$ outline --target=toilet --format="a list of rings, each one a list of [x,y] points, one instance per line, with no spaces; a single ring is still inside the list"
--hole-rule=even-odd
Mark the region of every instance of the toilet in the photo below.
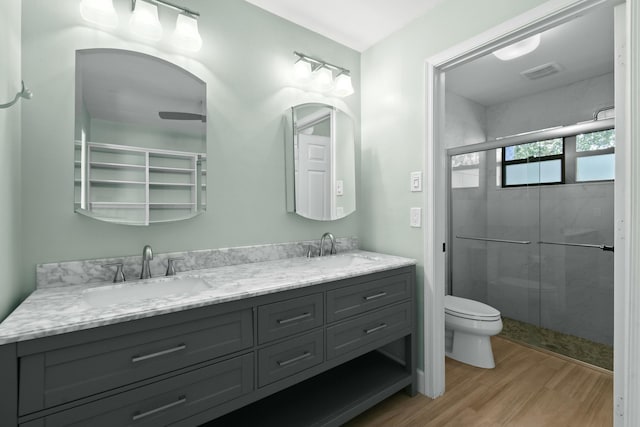
[[[444,303],[445,309],[445,355],[453,359],[477,367],[490,369],[495,367],[490,337],[501,332],[503,326],[499,310],[483,303],[446,294]]]

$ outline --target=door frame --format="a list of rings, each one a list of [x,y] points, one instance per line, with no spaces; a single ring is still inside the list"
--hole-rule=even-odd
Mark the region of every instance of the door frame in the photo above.
[[[534,34],[564,23],[598,6],[619,4],[624,2],[612,0],[551,0],[520,15],[425,60],[425,141],[424,150],[425,182],[424,279],[424,381],[421,392],[433,398],[443,395],[445,388],[444,349],[444,307],[446,260],[442,245],[447,239],[446,149],[440,142],[444,127],[444,99],[445,71],[475,59]],[[638,94],[640,83],[638,59],[639,42],[640,7],[636,1],[630,1],[616,8],[616,117],[616,152],[623,151],[616,162],[615,267],[614,290],[614,345],[616,349],[614,364],[615,426],[640,426],[640,408],[625,403],[640,401],[640,320],[640,289],[636,290],[631,286],[640,276],[640,263],[632,263],[633,255],[640,254],[640,234],[631,224],[640,224],[640,195],[635,195],[633,190],[640,189],[640,172],[631,168],[631,164],[640,164],[640,150],[626,141],[636,141],[640,134],[638,123],[631,120],[640,110],[638,96],[623,97],[625,93]]]

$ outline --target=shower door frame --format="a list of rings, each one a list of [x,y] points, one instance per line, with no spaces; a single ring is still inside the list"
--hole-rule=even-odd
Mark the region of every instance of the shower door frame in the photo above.
[[[446,173],[447,177],[446,186],[447,191],[446,198],[446,245],[449,249],[445,260],[446,264],[445,278],[446,292],[453,294],[453,282],[451,275],[454,260],[452,249],[454,245],[453,241],[456,237],[453,233],[453,206],[451,180],[451,156],[461,155],[478,152],[486,152],[485,157],[493,155],[493,150],[502,149],[506,147],[553,139],[570,137],[578,134],[602,131],[615,128],[615,119],[601,119],[576,124],[537,131],[528,132],[495,140],[449,148],[445,150],[446,162]],[[545,187],[559,185],[554,183],[550,184],[541,183],[522,186],[518,188],[536,189],[540,198],[540,190]],[[532,241],[521,241],[494,239],[487,235],[489,241],[517,244],[530,244]],[[537,326],[542,326],[543,317],[539,314]],[[540,211],[538,215],[539,227],[541,227]],[[483,240],[477,236],[469,239],[474,240]],[[568,183],[565,185],[572,185],[576,183]],[[538,245],[543,242],[537,241]],[[543,309],[540,304],[539,309]],[[549,328],[548,324],[544,327]],[[504,174],[502,180],[504,183]]]
[[[626,93],[637,93],[640,88],[640,61],[633,54],[640,54],[640,5],[633,1],[625,3],[613,0],[551,0],[543,4],[425,60],[425,130],[424,155],[425,175],[424,284],[423,298],[424,316],[424,372],[419,373],[419,390],[434,399],[445,392],[444,353],[444,299],[446,275],[446,253],[445,248],[447,224],[446,153],[441,141],[444,127],[444,99],[445,71],[485,55],[493,51],[570,20],[602,4],[618,4],[615,9],[615,79],[616,83],[615,96],[617,145],[616,149],[615,230],[615,296],[614,343],[617,353],[614,364],[615,426],[632,426],[640,423],[640,409],[626,403],[640,400],[640,375],[636,366],[640,363],[640,331],[635,323],[640,323],[640,290],[634,290],[630,284],[640,279],[640,268],[631,264],[630,257],[640,252],[640,232],[632,233],[631,221],[640,218],[640,196],[632,193],[640,184],[640,172],[631,171],[632,158],[640,165],[640,151],[626,141],[640,138],[640,126],[630,119],[640,111],[640,100],[627,98]],[[634,379],[627,378],[633,373]]]

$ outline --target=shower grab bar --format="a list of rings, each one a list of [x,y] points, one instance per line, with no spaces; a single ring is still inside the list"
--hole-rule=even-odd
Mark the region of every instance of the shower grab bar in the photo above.
[[[461,239],[468,240],[487,241],[491,242],[508,243],[525,245],[527,244],[531,244],[531,241],[506,240],[502,239],[488,238],[477,237],[461,236],[456,236],[456,238]]]
[[[539,241],[536,243],[541,244],[546,244],[555,245],[568,246],[583,247],[600,249],[604,251],[613,252],[614,252],[614,246],[591,244],[568,243],[562,242],[555,242]]]

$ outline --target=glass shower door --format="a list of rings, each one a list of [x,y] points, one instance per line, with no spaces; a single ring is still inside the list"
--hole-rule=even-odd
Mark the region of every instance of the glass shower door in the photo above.
[[[583,338],[602,344],[613,346],[613,288],[614,269],[613,244],[614,234],[613,129],[566,138],[565,145],[568,152],[565,168],[569,171],[565,185],[540,187],[540,229],[539,250],[541,262],[540,270],[541,326],[573,336]]]
[[[540,303],[538,290],[539,268],[535,261],[537,250],[535,246],[539,224],[539,191],[537,186],[530,186],[525,183],[512,188],[503,188],[502,164],[503,160],[503,149],[494,149],[451,157],[451,215],[450,219],[451,265],[451,291],[453,295],[486,303],[498,309],[503,316],[529,323],[539,324]],[[527,158],[515,169],[529,167]]]

